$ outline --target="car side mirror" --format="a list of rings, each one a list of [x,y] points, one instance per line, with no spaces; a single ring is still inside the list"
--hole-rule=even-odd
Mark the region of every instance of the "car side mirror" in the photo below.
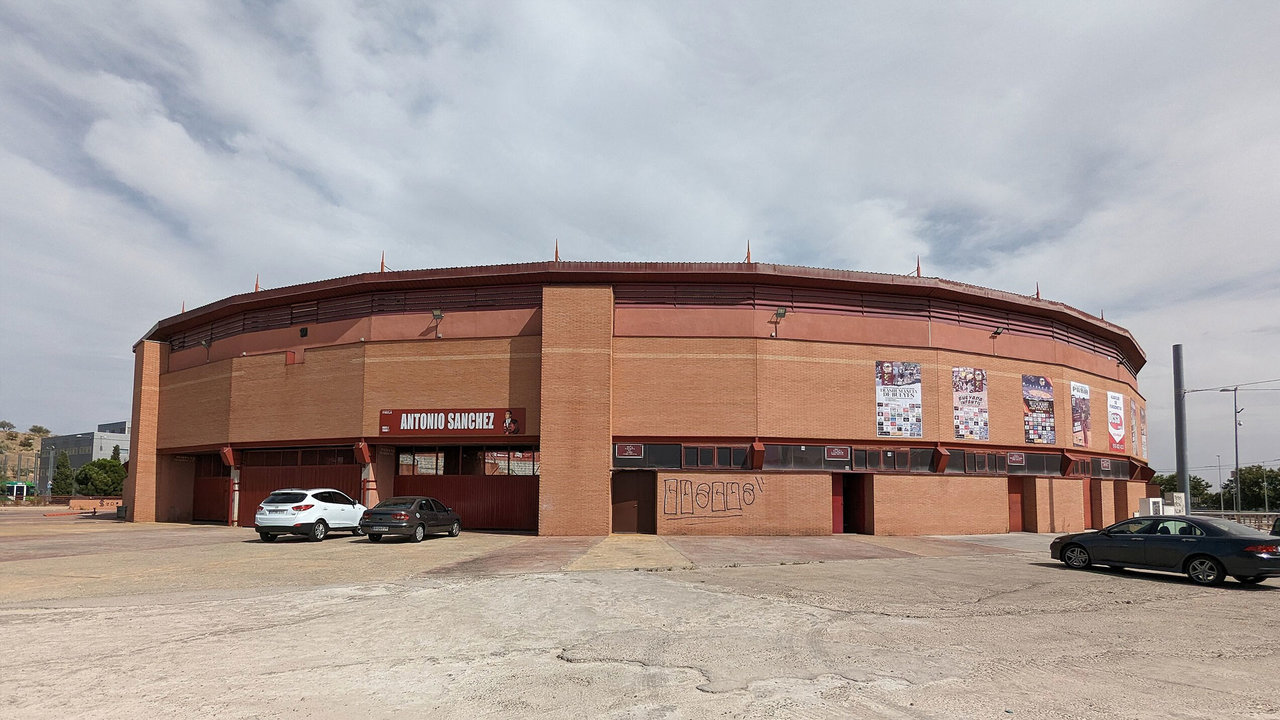
[[[1107,530],[1104,529],[1099,531],[1101,535],[1109,537],[1111,536],[1111,533]]]

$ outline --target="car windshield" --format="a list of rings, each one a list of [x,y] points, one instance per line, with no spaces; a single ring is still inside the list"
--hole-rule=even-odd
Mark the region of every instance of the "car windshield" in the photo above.
[[[384,509],[407,509],[412,507],[415,501],[415,498],[390,498],[379,503],[375,508]]]
[[[1240,523],[1220,518],[1204,517],[1196,517],[1196,521],[1205,525],[1211,527],[1223,534],[1252,536],[1271,537],[1265,532]]]
[[[300,502],[306,499],[306,493],[300,492],[272,492],[264,502],[264,504],[291,504]]]

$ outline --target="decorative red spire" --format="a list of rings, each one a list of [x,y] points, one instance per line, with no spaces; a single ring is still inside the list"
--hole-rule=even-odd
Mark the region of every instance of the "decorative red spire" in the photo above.
[[[381,252],[380,268],[380,272],[386,272],[385,259],[385,250]]]
[[[555,246],[554,259],[556,262],[560,262],[560,258],[558,250],[558,237],[555,242]]]
[[[1036,283],[1036,290],[1035,295],[1036,299],[1041,299],[1040,289],[1039,287],[1038,280]]]
[[[259,274],[255,274],[255,285],[254,292],[257,292],[261,290],[259,282]]]
[[[917,256],[916,277],[922,277],[921,259],[919,255]]]
[[[747,264],[752,262],[750,242],[748,238],[747,245],[747,249],[745,261]]]

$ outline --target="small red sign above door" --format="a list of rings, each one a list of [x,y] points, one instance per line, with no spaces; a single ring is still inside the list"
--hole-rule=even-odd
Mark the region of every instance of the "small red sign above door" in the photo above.
[[[1025,465],[1025,454],[1020,452],[1009,452],[1007,458],[1008,465]]]
[[[472,436],[521,435],[525,433],[525,408],[472,408],[468,409],[429,409],[425,410],[385,409],[380,411],[379,434],[385,436]]]
[[[620,458],[643,458],[644,454],[644,445],[637,443],[621,443],[615,445],[615,457]]]
[[[851,448],[848,446],[826,446],[825,451],[825,459],[829,461],[848,461],[851,457]]]

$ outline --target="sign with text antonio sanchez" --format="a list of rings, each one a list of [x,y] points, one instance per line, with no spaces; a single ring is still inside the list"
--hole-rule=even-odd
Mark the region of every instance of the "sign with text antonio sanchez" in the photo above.
[[[380,436],[473,436],[522,435],[526,433],[525,408],[456,408],[452,409],[384,409],[380,411]]]

